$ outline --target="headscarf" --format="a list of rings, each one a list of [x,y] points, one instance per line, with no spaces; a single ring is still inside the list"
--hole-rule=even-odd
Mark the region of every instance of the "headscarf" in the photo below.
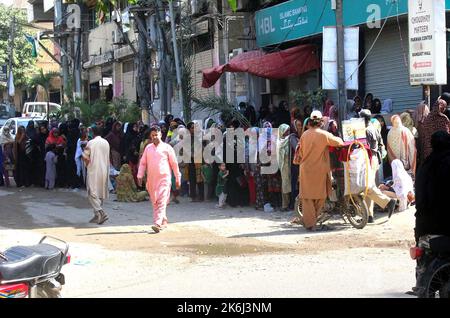
[[[381,113],[391,113],[393,110],[393,103],[392,99],[386,99],[385,101],[384,99],[383,105],[381,111]]]
[[[121,124],[121,123],[117,121],[112,125],[112,129],[105,138],[108,142],[112,149],[118,152],[120,152],[121,149],[122,133],[121,131],[117,131],[116,127]]]
[[[416,149],[415,140],[413,135],[411,131],[403,125],[401,121],[400,116],[394,114],[391,118],[391,122],[394,123],[395,119],[398,119],[399,126],[397,127],[393,126],[388,134],[388,138],[387,147],[389,159],[391,162],[396,159],[400,159],[404,165],[406,169],[410,170],[415,171],[416,161]]]
[[[260,133],[259,135],[258,142],[259,150],[260,152],[265,149],[270,150],[270,152],[272,148],[272,144],[276,144],[277,140],[275,135],[274,137],[272,134],[272,125],[270,122],[266,121],[263,124],[263,129],[266,129],[266,134]]]
[[[424,119],[422,133],[423,131],[421,138],[423,138],[421,146],[422,156],[421,154],[421,159],[425,160],[432,152],[431,143],[431,137],[435,132],[440,131],[444,131],[449,132],[450,128],[450,122],[448,118],[439,110],[439,105],[446,105],[446,102],[443,100],[439,100],[437,104],[431,111],[429,115]]]
[[[346,118],[344,119],[348,120],[355,117],[357,115],[355,109],[355,102],[353,100],[349,99],[346,103]]]
[[[333,123],[337,124],[336,125],[336,127],[338,127],[337,122],[334,120],[329,120],[328,123],[327,131],[334,135],[335,136],[339,137],[339,133],[338,128],[334,133],[331,129]]]
[[[415,123],[415,127],[418,128],[419,124],[423,124],[423,123],[425,119],[429,114],[430,112],[429,108],[425,103],[423,100],[417,107],[415,112],[414,119]]]
[[[358,95],[356,95],[353,99],[354,103],[355,101],[355,110],[358,112],[362,109],[363,105],[363,102],[360,96]],[[359,106],[356,101],[358,100],[359,102]],[[357,108],[359,107],[359,109],[356,109]]]
[[[94,124],[92,125],[91,126],[87,128],[87,134],[88,140],[92,140],[94,137],[93,132],[93,128],[97,126]]]
[[[64,138],[60,135],[57,137],[53,134],[58,130],[57,128],[53,128],[50,132],[48,138],[47,136],[46,144],[51,144],[60,145],[65,143],[65,142]]]
[[[204,130],[211,128],[211,125],[215,123],[214,120],[210,117],[208,117],[205,121],[204,126]]]
[[[393,188],[398,198],[403,199],[407,198],[409,192],[414,192],[414,185],[412,179],[405,169],[403,164],[400,160],[396,159],[391,162],[393,177]]]
[[[310,117],[309,117],[305,118],[305,119],[303,123],[301,135],[303,135],[303,134],[308,128],[307,129],[307,124],[310,119]]]
[[[25,151],[26,136],[25,131],[25,127],[21,126],[20,125],[17,129],[17,133],[15,137],[15,140],[13,148],[13,152],[15,160],[18,160],[19,150],[24,151]]]
[[[14,139],[10,133],[10,131],[9,127],[4,127],[0,136],[0,145],[8,144],[9,143],[13,143],[14,141]]]
[[[119,177],[120,175],[124,176],[122,175],[128,175],[126,174],[132,175],[131,166],[130,168],[129,164],[123,164],[120,170]]]
[[[258,153],[258,138],[259,128],[257,127],[251,127],[249,131],[250,131],[250,136],[248,139],[248,143],[246,140],[246,158],[248,161],[248,163],[252,164],[257,163]]]
[[[330,109],[330,116],[329,116],[331,120],[333,120],[338,121],[339,119],[338,107],[335,105],[333,105]]]
[[[329,99],[327,99],[325,103],[324,111],[323,112],[323,116],[329,117],[330,115],[330,111],[331,107],[335,104]]]
[[[373,105],[374,98],[372,93],[367,93],[364,99],[364,102],[362,106],[363,109],[371,109]],[[370,98],[370,105],[368,99]]]
[[[409,113],[405,112],[400,115],[400,118],[402,122],[402,124],[412,132],[413,136],[417,137],[417,131],[414,125],[414,122],[412,117]]]
[[[291,191],[290,164],[289,166],[290,160],[290,145],[289,141],[290,141],[289,135],[284,136],[286,132],[290,129],[289,125],[285,124],[281,124],[278,129],[278,138],[277,142],[278,146],[277,157],[278,162],[280,171],[282,176],[282,193],[290,193]]]
[[[34,125],[34,121],[30,120],[27,125],[26,130],[26,136],[30,139],[34,141],[36,141],[37,137],[37,134],[36,129]]]
[[[380,122],[375,118],[371,118],[370,122],[380,133],[381,135],[381,130],[382,128]]]

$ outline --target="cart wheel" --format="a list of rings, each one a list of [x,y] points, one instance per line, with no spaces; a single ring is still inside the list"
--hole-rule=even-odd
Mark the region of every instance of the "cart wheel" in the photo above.
[[[357,229],[363,229],[367,225],[368,219],[368,208],[364,200],[361,195],[353,195],[354,204],[351,199],[346,200],[347,204],[345,210],[345,214],[347,218],[351,225]]]
[[[305,225],[303,223],[303,216],[301,204],[301,200],[298,195],[295,200],[294,209],[294,210],[297,214],[299,218],[301,225]]]

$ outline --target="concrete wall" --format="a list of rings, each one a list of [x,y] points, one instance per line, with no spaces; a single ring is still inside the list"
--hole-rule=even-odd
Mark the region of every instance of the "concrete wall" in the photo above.
[[[108,51],[112,51],[114,47],[113,44],[113,31],[118,32],[116,24],[109,22],[111,23],[106,23],[101,25],[96,28],[91,30],[89,34],[88,45],[88,51],[90,56],[95,55],[106,53]]]
[[[192,80],[194,88],[194,92],[195,96],[200,98],[215,94],[214,87],[206,89],[201,87],[202,83],[202,70],[206,68],[211,68],[213,65],[213,50],[209,50],[202,52],[198,53],[193,56],[192,76]]]

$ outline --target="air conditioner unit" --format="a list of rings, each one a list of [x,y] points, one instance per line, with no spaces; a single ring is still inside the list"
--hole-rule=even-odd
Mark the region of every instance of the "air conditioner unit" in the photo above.
[[[247,12],[255,10],[260,5],[259,1],[251,0],[237,0],[237,2],[236,11],[241,12]],[[263,4],[270,2],[271,1],[263,1],[262,5]]]
[[[238,49],[234,49],[233,48],[232,53],[229,54],[229,56],[230,60],[235,57],[239,55],[240,54],[244,53],[244,49],[242,48],[236,48]]]
[[[123,37],[121,32],[117,31],[113,30],[115,31],[112,31],[112,34],[113,44],[123,44],[124,40],[123,42]]]
[[[237,0],[237,4],[236,9],[238,11],[243,11],[247,9],[248,9],[250,0]]]
[[[208,0],[191,0],[192,15],[200,15],[206,13],[208,8],[207,1]]]
[[[271,83],[270,79],[262,78],[261,79],[261,93],[259,94],[271,94]]]
[[[120,12],[116,11],[118,10],[113,10],[112,12],[111,19],[114,21],[120,22],[121,20],[121,16]]]

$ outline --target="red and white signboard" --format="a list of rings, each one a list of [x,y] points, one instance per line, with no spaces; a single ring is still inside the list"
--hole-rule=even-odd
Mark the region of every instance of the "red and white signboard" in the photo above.
[[[443,85],[447,84],[446,32],[445,15],[445,0],[408,0],[408,7],[409,33],[410,85]]]

